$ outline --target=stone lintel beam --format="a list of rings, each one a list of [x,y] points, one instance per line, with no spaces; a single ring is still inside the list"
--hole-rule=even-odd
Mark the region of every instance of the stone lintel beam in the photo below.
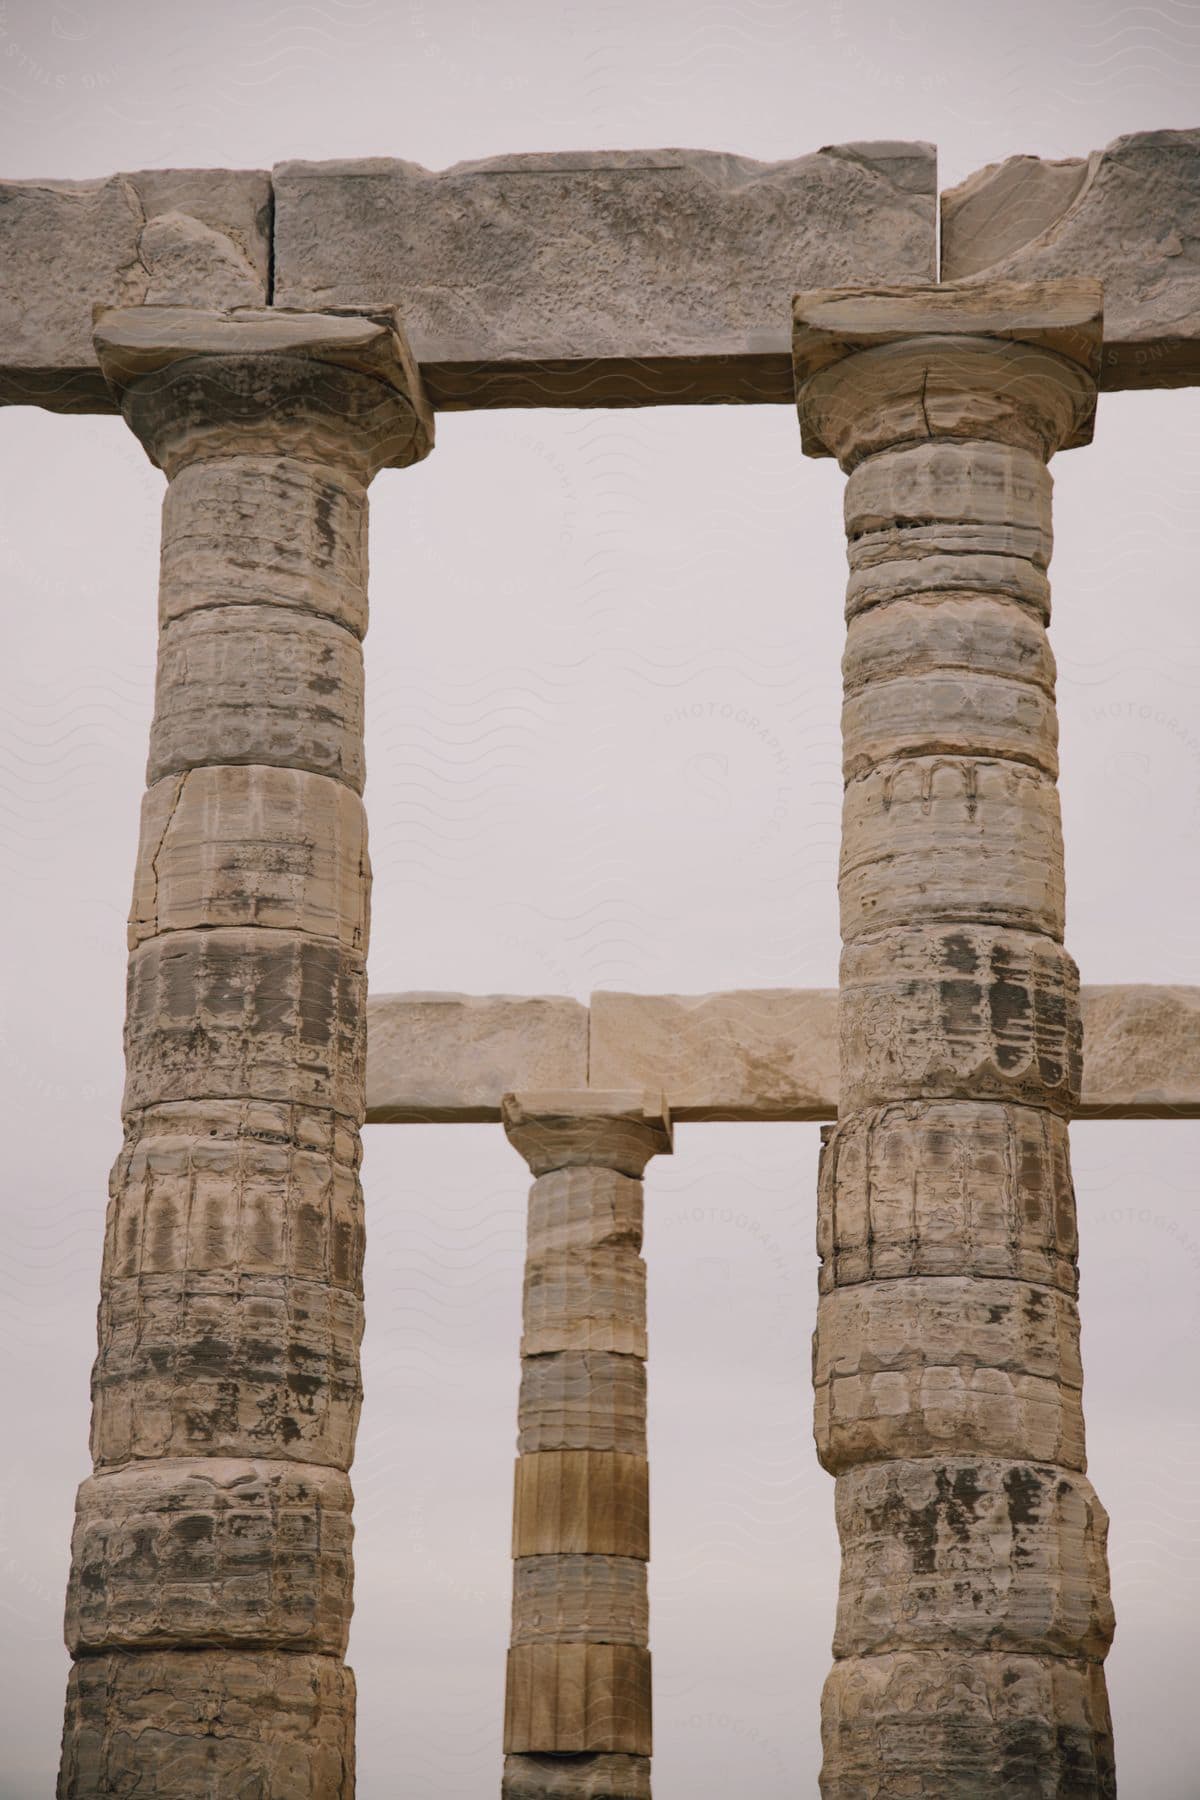
[[[833,989],[766,989],[695,995],[593,994],[590,1009],[569,998],[416,994],[381,995],[368,1002],[367,1123],[498,1123],[504,1093],[534,1085],[663,1090],[675,1121],[831,1121],[837,1118],[838,1068],[837,992]],[[1083,986],[1084,1066],[1082,1099],[1072,1116],[1090,1119],[1200,1119],[1200,987],[1133,984]]]
[[[1086,157],[1057,161],[1018,155],[979,170],[941,196],[942,281],[1096,276],[1103,280],[1105,296],[1104,355],[1099,377],[1102,390],[1189,386],[1200,382],[1200,129],[1137,131]]]

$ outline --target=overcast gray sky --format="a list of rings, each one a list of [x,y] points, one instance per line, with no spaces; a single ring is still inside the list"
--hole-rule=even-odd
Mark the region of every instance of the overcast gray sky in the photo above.
[[[374,486],[367,789],[376,873],[371,986],[525,992],[835,984],[842,542],[838,471],[803,459],[789,408],[444,416],[430,461]],[[398,156],[434,167],[506,151],[683,145],[782,159],[848,138],[924,138],[938,143],[944,184],[1011,152],[1080,155],[1129,130],[1200,123],[1200,7],[1190,4],[825,0],[581,0],[211,1],[206,4],[0,3],[0,174],[72,178],[154,166],[266,167],[286,157]],[[152,694],[160,477],[117,419],[0,414],[0,570],[5,598],[0,684],[0,823],[6,943],[0,1050],[10,1142],[0,1255],[3,1443],[0,1490],[4,1800],[52,1793],[66,1665],[60,1623],[74,1488],[83,1475],[106,1172],[118,1145],[125,931]],[[832,1484],[816,1466],[809,1434],[816,1128],[688,1126],[648,1178],[656,1800],[788,1800],[816,1794],[818,1693],[829,1659],[836,1577]],[[350,1655],[359,1679],[360,1800],[469,1800],[498,1791],[525,1172],[499,1127],[368,1129],[368,1392],[356,1463],[358,1592]],[[1196,911],[1200,853],[1200,394],[1104,396],[1094,446],[1056,461],[1055,649],[1059,660],[1070,943],[1086,981],[1200,981]],[[1186,1800],[1199,1792],[1200,1484],[1197,1125],[1076,1126],[1091,1475],[1110,1512],[1118,1637],[1109,1665],[1123,1791],[1132,1800]],[[783,742],[788,794],[763,740],[735,722],[746,707]]]

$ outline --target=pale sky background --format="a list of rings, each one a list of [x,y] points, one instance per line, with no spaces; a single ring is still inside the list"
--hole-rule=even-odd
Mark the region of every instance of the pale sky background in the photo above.
[[[835,985],[839,671],[844,564],[838,471],[802,459],[793,412],[777,408],[445,416],[430,461],[373,488],[368,758],[375,886],[371,986],[523,992]],[[925,138],[939,144],[943,184],[1010,153],[1081,154],[1133,129],[1200,124],[1200,6],[857,0],[603,0],[484,5],[483,0],[223,0],[189,4],[0,4],[0,174],[75,178],[157,166],[267,167],[287,157],[397,156],[430,165],[535,149],[690,146],[782,159],[849,138]],[[0,1466],[0,1797],[35,1800],[53,1793],[66,1665],[60,1625],[74,1489],[87,1470],[88,1390],[107,1171],[119,1144],[124,936],[151,706],[160,477],[119,420],[0,414],[0,571],[5,599],[0,684],[0,826],[6,942],[0,1052],[10,1142],[0,1263],[3,1462]],[[829,1661],[836,1578],[833,1490],[810,1445],[809,1339],[815,1310],[815,1127],[687,1126],[648,1180],[656,1800],[815,1797],[818,1692]],[[358,1585],[350,1658],[359,1677],[360,1800],[470,1800],[498,1793],[525,1171],[497,1128],[368,1128],[367,1394],[356,1465]],[[1200,871],[1200,394],[1104,396],[1094,446],[1057,459],[1054,646],[1059,660],[1070,943],[1086,981],[1200,982],[1196,884]],[[1076,1126],[1091,1477],[1109,1509],[1118,1637],[1108,1667],[1126,1800],[1192,1800],[1200,1794],[1200,1649],[1199,1126],[1168,1123]],[[735,716],[744,707],[780,739],[787,770]]]

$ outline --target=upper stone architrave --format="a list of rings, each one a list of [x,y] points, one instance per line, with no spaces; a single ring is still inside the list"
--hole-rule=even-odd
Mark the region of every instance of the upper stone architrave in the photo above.
[[[1104,282],[1105,334],[1100,386],[1105,390],[1184,386],[1200,384],[1200,129],[1139,132],[1125,136],[1085,158],[1052,161],[1022,155],[985,167],[942,195],[941,280],[1038,280],[1089,275]]]

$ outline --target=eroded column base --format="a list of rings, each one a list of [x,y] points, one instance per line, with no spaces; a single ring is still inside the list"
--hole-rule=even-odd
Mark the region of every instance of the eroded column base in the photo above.
[[[613,1754],[586,1755],[510,1755],[506,1757],[501,1800],[651,1800],[650,1759],[645,1756]]]
[[[172,1651],[110,1654],[83,1659],[73,1667],[69,1680],[58,1800],[105,1800],[132,1794],[146,1800],[354,1800],[354,1675],[337,1658],[305,1654]]]
[[[978,1800],[985,1795],[1009,1795],[1018,1800],[1115,1800],[1116,1790],[1111,1727],[1103,1671],[1099,1664],[1051,1657],[930,1651],[850,1658],[836,1664],[826,1682],[822,1702],[823,1764],[820,1781],[822,1800]]]

